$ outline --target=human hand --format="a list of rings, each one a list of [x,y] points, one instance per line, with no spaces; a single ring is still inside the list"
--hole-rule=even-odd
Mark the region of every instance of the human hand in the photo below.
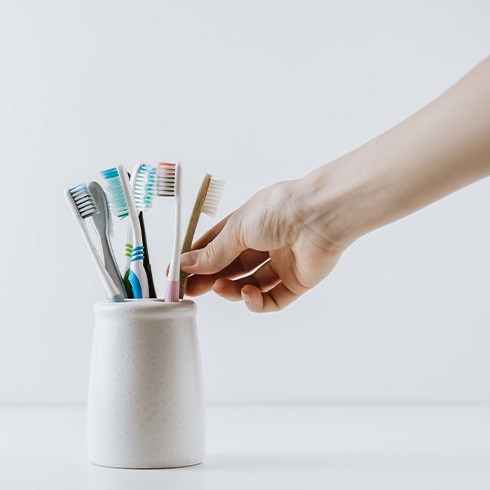
[[[355,150],[318,169],[299,180],[279,183],[260,191],[242,206],[210,230],[193,245],[194,250],[181,256],[181,268],[190,274],[187,289],[188,295],[199,295],[211,289],[228,300],[244,300],[250,310],[257,312],[277,311],[285,307],[322,280],[333,269],[344,249],[361,236],[402,217],[472,182],[490,175],[490,90],[490,56],[458,83],[429,105],[390,130]]]
[[[335,245],[322,230],[306,218],[301,191],[297,181],[281,182],[260,191],[243,205],[212,228],[193,245],[193,250],[181,256],[181,269],[191,274],[188,281],[186,294],[193,296],[202,294],[210,290],[231,301],[243,300],[252,312],[268,312],[280,310],[320,282],[333,269],[341,254],[342,248]]]

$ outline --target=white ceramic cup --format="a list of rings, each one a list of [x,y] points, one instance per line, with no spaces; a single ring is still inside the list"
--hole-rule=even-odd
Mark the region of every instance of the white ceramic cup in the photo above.
[[[196,325],[196,305],[191,301],[184,300],[179,303],[167,303],[157,300],[127,300],[120,303],[99,302],[95,306],[95,329],[93,341],[88,400],[88,452],[90,461],[97,465],[126,468],[166,468],[193,465],[203,461],[205,446],[205,410],[200,353]]]

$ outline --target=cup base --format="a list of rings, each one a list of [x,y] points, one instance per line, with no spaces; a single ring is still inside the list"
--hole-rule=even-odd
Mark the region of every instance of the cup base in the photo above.
[[[197,462],[189,462],[178,464],[174,464],[169,465],[167,464],[146,466],[148,465],[125,465],[107,464],[91,461],[89,462],[95,466],[106,468],[119,469],[144,470],[154,470],[173,469],[196,466],[202,464],[204,460],[201,460]]]

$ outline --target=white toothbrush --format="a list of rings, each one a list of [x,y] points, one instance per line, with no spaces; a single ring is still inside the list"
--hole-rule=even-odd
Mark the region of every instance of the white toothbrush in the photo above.
[[[86,227],[85,219],[89,217],[93,216],[99,212],[95,202],[86,184],[81,184],[65,190],[64,194],[69,206],[78,225],[93,259],[107,294],[110,301],[115,302],[121,302],[125,300],[118,290],[114,282],[104,266]]]
[[[133,297],[139,299],[149,297],[147,274],[143,266],[144,253],[145,254],[142,238],[141,230],[138,220],[138,215],[133,196],[129,183],[127,173],[123,165],[118,166],[100,172],[106,181],[110,211],[121,219],[129,215],[131,222],[133,236],[131,257],[130,272],[128,278],[131,286]]]
[[[157,176],[157,195],[161,197],[172,197],[175,201],[175,212],[174,237],[172,254],[164,298],[166,302],[179,302],[179,287],[180,265],[180,230],[181,220],[180,216],[181,212],[181,191],[180,187],[181,179],[181,167],[180,163],[160,163],[158,167]]]

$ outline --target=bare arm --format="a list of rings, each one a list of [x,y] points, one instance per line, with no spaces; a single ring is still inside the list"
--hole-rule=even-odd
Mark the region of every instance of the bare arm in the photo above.
[[[490,58],[488,58],[432,103],[390,130],[350,153],[331,163],[322,167],[303,179],[306,185],[313,189],[312,196],[319,200],[310,204],[315,210],[314,214],[335,228],[336,240],[350,241],[367,232],[410,213],[470,183],[489,175],[490,171]],[[332,209],[341,222],[328,215]],[[337,203],[333,206],[326,204],[333,199]]]
[[[408,214],[456,190],[490,174],[490,58],[487,58],[460,81],[432,103],[390,130],[357,149],[296,181],[279,183],[261,191],[204,235],[194,246],[195,250],[182,256],[182,269],[194,274],[188,283],[188,294],[200,294],[211,289],[229,300],[243,299],[252,311],[274,311],[284,307],[323,279],[333,268],[344,249],[362,235]],[[234,279],[248,273],[246,278]]]

